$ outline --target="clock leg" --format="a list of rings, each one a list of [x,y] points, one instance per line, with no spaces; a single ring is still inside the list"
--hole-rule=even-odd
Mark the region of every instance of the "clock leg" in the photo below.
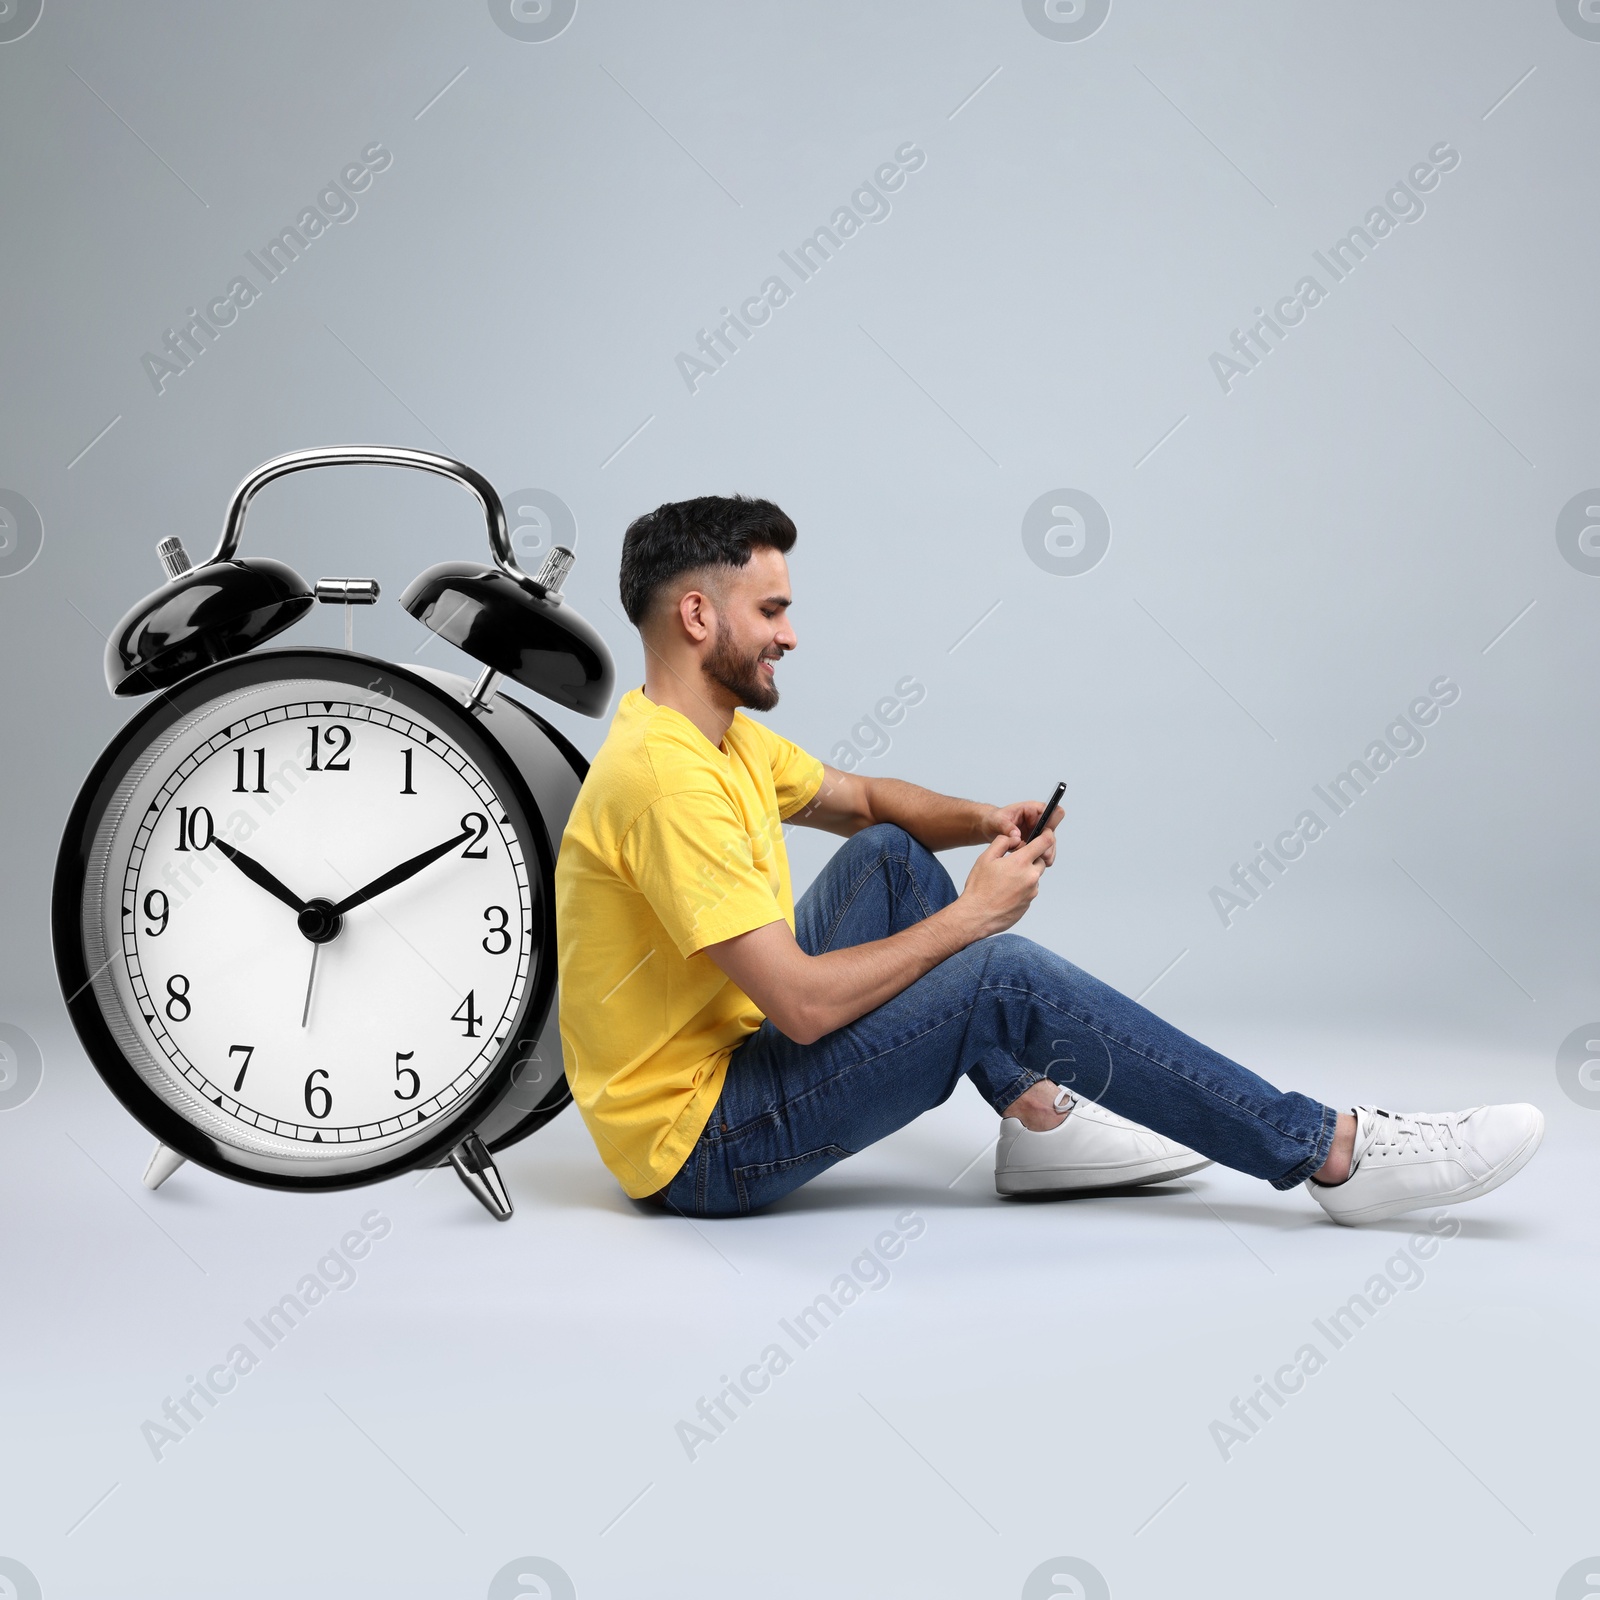
[[[180,1167],[185,1163],[186,1158],[162,1144],[158,1144],[150,1159],[142,1180],[145,1187],[153,1191],[157,1189]]]
[[[451,1151],[449,1159],[458,1174],[471,1192],[497,1220],[509,1220],[513,1211],[512,1202],[488,1150],[475,1132]]]

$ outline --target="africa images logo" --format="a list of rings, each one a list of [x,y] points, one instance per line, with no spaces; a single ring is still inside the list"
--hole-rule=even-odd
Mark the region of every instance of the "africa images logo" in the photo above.
[[[39,512],[26,497],[12,490],[0,488],[0,578],[17,575],[26,569],[37,557],[43,544],[43,525]]]
[[[909,176],[926,165],[926,153],[909,140],[895,148],[894,159],[880,164],[833,213],[829,220],[789,250],[776,252],[794,278],[793,282],[778,272],[766,278],[757,291],[740,302],[737,315],[728,305],[721,308],[719,321],[710,329],[700,328],[695,348],[699,355],[679,350],[674,364],[692,396],[704,380],[722,369],[775,313],[793,300],[800,286],[815,277],[869,223],[882,223],[893,213],[888,195],[901,190]]]
[[[42,0],[0,0],[0,44],[13,42],[25,36],[38,21],[42,13]]]
[[[1431,680],[1428,694],[1416,697],[1368,746],[1363,756],[1327,780],[1326,785],[1312,784],[1311,791],[1327,809],[1327,817],[1310,805],[1300,812],[1292,826],[1277,834],[1270,847],[1261,839],[1254,841],[1256,854],[1245,862],[1234,862],[1228,885],[1214,884],[1207,895],[1224,928],[1231,927],[1235,915],[1255,904],[1313,844],[1326,836],[1332,825],[1404,759],[1415,759],[1427,746],[1424,729],[1439,721],[1441,709],[1451,706],[1460,698],[1460,688],[1446,675]]]
[[[1398,180],[1378,204],[1371,207],[1363,220],[1324,250],[1310,252],[1329,281],[1310,272],[1299,280],[1291,293],[1280,298],[1269,313],[1261,305],[1254,308],[1255,321],[1245,330],[1234,328],[1228,352],[1214,351],[1208,362],[1225,395],[1239,378],[1250,373],[1317,307],[1378,248],[1379,244],[1399,231],[1401,223],[1417,223],[1427,212],[1422,195],[1433,191],[1444,176],[1460,165],[1461,156],[1448,142],[1440,141],[1430,148],[1427,159],[1412,166],[1406,180]]]
[[[361,151],[361,160],[349,163],[315,195],[315,203],[304,207],[294,222],[255,250],[246,250],[243,257],[255,275],[236,275],[221,293],[207,302],[203,313],[194,306],[187,308],[187,320],[176,329],[169,328],[159,352],[145,351],[140,364],[157,395],[163,395],[168,382],[186,372],[219,337],[308,251],[312,244],[331,232],[334,225],[352,222],[360,210],[355,195],[366,191],[375,176],[392,166],[393,156],[381,143],[371,143]]]

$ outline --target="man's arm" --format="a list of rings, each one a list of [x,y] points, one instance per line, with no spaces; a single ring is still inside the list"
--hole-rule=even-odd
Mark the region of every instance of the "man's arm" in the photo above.
[[[1054,832],[1047,827],[1033,843],[1014,848],[1009,834],[997,835],[974,865],[959,899],[891,937],[810,956],[799,944],[783,919],[704,947],[704,952],[762,1011],[779,1030],[799,1044],[809,1044],[889,1000],[934,967],[975,940],[1013,926],[1037,894],[1039,878],[1055,854]],[[1030,802],[1036,815],[1040,802]]]
[[[900,780],[846,773],[824,764],[824,779],[815,797],[788,821],[848,837],[875,823],[895,823],[932,851],[988,843],[1001,833],[1009,833],[1016,827],[1014,806],[998,808],[938,793]],[[1040,806],[1034,801],[1029,827]]]

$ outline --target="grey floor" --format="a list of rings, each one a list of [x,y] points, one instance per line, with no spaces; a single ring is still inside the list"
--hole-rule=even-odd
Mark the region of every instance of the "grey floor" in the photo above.
[[[44,1596],[1581,1595],[1592,1591],[1574,1565],[1600,1546],[1589,1443],[1600,1428],[1592,1371],[1597,1117],[1564,1100],[1544,1062],[1472,1057],[1403,1041],[1260,1036],[1247,1059],[1297,1087],[1342,1082],[1400,1108],[1532,1098],[1550,1119],[1541,1155],[1505,1190],[1451,1213],[1460,1228],[1414,1245],[1414,1219],[1344,1231],[1326,1222],[1303,1191],[1275,1191],[1214,1167],[1178,1188],[1075,1202],[1001,1202],[992,1191],[992,1117],[966,1086],[946,1105],[763,1215],[706,1224],[643,1214],[611,1184],[574,1112],[507,1154],[517,1214],[497,1225],[447,1172],[309,1199],[237,1186],[187,1167],[157,1195],[138,1185],[150,1142],[95,1079],[73,1041],[46,1036],[44,1083],[2,1117],[6,1407],[0,1434],[0,1553],[24,1563]],[[351,1232],[387,1233],[269,1349],[251,1329]],[[257,1363],[164,1441],[161,1406],[244,1344]],[[1220,1434],[1257,1378],[1324,1361],[1252,1434]],[[729,1401],[719,1434],[694,1409],[765,1361],[775,1372],[747,1406]],[[1365,1294],[1371,1318],[1335,1344],[1329,1314]],[[838,1296],[831,1325],[793,1320],[822,1293]],[[836,1289],[841,1273],[863,1286],[854,1301]]]

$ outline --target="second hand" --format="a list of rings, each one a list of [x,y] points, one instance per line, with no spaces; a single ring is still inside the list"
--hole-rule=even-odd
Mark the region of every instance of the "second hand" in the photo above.
[[[313,943],[313,952],[302,1016],[302,1029],[307,1025],[321,943]]]

